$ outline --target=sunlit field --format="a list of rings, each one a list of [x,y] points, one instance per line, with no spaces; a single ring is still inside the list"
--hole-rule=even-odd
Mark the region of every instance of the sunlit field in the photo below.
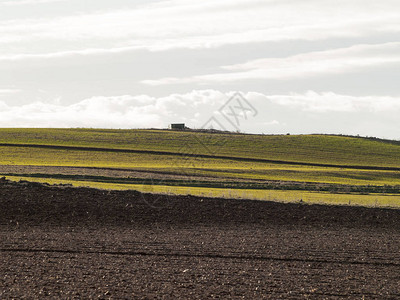
[[[275,136],[157,130],[102,130],[80,129],[0,129],[0,173],[8,178],[21,178],[48,183],[61,182],[107,189],[133,189],[151,193],[185,194],[219,197],[282,201],[286,202],[299,201],[310,203],[321,203],[354,205],[397,206],[400,193],[400,144],[396,142],[341,136],[311,135],[292,136],[286,135]],[[73,167],[83,169],[82,174],[72,173],[66,169]],[[88,171],[96,169],[95,176]],[[33,167],[42,167],[39,171]]]

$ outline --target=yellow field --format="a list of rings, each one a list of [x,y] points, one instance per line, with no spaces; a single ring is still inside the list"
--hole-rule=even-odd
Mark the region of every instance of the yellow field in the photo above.
[[[388,194],[382,195],[335,194],[324,192],[292,191],[268,190],[232,189],[209,188],[195,187],[177,187],[157,185],[119,184],[55,179],[43,179],[32,177],[25,177],[9,176],[6,178],[14,181],[25,180],[35,182],[54,184],[71,184],[75,187],[86,187],[110,190],[135,190],[146,193],[151,193],[173,195],[188,195],[219,198],[253,200],[270,201],[292,203],[302,202],[308,204],[350,205],[374,207],[400,208],[400,195],[392,195]]]

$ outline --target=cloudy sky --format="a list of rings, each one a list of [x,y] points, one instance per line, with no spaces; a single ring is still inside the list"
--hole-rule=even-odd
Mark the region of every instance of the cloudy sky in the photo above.
[[[184,122],[191,127],[200,128],[212,118],[225,129],[253,133],[338,133],[400,139],[400,0],[390,0],[128,0],[0,0],[0,127],[47,127],[164,128],[171,122]],[[246,101],[228,102],[232,114],[226,115],[221,109],[236,92],[240,92]],[[237,122],[228,122],[235,117]]]

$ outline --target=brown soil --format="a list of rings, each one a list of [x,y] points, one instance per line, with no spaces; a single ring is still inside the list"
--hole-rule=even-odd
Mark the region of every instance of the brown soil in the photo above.
[[[64,187],[48,187],[37,184],[2,182],[0,186],[0,299],[17,298],[97,298],[108,299],[157,298],[174,299],[178,298],[317,299],[400,299],[400,210],[293,204],[253,201],[199,198],[187,196],[144,195],[134,191],[109,191]]]

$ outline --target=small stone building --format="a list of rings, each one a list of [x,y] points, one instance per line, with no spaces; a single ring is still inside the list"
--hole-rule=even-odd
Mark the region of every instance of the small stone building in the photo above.
[[[184,130],[186,128],[184,123],[173,123],[169,125],[169,129],[182,130]]]

